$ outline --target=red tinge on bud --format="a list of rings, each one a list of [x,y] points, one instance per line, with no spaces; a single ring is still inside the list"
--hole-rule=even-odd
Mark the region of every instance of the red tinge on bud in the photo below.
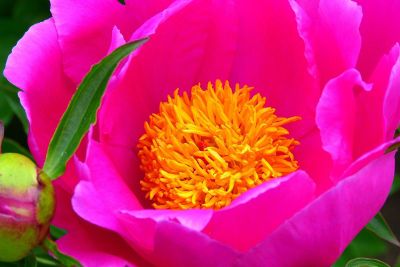
[[[50,221],[54,213],[55,203],[54,191],[50,179],[43,173],[39,171],[34,163],[28,158],[19,154],[9,153],[4,154],[0,154],[0,261],[9,262],[16,261],[24,257],[45,238],[48,232]]]

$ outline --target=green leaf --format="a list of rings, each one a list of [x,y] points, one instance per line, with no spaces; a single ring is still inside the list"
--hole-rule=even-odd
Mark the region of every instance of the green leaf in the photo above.
[[[345,267],[390,267],[389,265],[381,261],[376,259],[364,258],[355,258],[357,259],[353,259],[348,262]]]
[[[71,257],[61,252],[60,251],[56,243],[49,238],[46,238],[44,241],[44,245],[57,259],[60,263],[67,267],[82,267],[82,266],[78,261]]]
[[[396,246],[400,247],[400,244],[398,240],[389,226],[381,213],[378,213],[368,224],[365,229],[367,229],[379,237],[388,242]]]
[[[50,178],[55,179],[64,173],[67,161],[72,157],[84,136],[89,129],[91,124],[95,123],[96,119],[96,114],[101,102],[101,100],[111,76],[120,61],[136,49],[146,42],[149,38],[145,38],[137,41],[126,44],[120,47],[92,68],[91,70],[83,80],[73,97],[56,130],[53,136],[49,146],[43,170]]]
[[[55,266],[59,267],[62,266],[60,262],[56,259],[53,257],[49,255],[48,250],[43,247],[44,246],[38,246],[40,247],[36,247],[33,251],[34,255],[35,255],[38,267],[44,267]]]
[[[38,265],[38,267],[60,267],[60,263],[59,262],[55,260],[51,260],[47,258],[43,257],[41,257],[37,256],[36,258]]]
[[[58,239],[65,235],[68,232],[65,230],[60,228],[53,225],[51,225],[50,228],[50,233],[53,238],[57,240]]]

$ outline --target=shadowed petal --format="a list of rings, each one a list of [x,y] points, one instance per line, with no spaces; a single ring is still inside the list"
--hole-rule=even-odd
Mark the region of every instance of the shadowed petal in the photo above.
[[[331,155],[334,165],[333,176],[339,176],[344,170],[351,163],[355,156],[353,152],[356,135],[357,113],[358,109],[357,102],[357,95],[362,94],[361,90],[369,90],[372,88],[363,82],[359,73],[355,70],[351,69],[340,76],[328,82],[323,92],[317,107],[317,114],[316,118],[317,124],[321,132],[321,136],[323,147]]]
[[[360,29],[362,41],[361,51],[357,66],[363,75],[364,79],[368,80],[373,71],[383,55],[389,52],[395,43],[400,41],[400,29],[398,26],[400,23],[399,9],[400,11],[400,2],[396,0],[387,0],[383,1],[379,0],[356,0],[362,7],[363,17]]]
[[[308,62],[310,71],[318,80],[322,88],[330,78],[338,75],[347,69],[355,67],[358,57],[361,45],[361,36],[359,32],[359,28],[362,17],[361,7],[352,1],[330,0],[309,1],[299,0],[290,0],[291,5],[296,14],[298,25],[299,34],[304,40],[306,47],[306,55]]]

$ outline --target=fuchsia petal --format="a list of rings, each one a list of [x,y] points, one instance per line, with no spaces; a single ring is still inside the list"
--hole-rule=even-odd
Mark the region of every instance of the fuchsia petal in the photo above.
[[[70,82],[64,75],[62,65],[62,57],[57,38],[57,33],[52,18],[41,23],[32,26],[16,46],[8,59],[4,73],[7,79],[22,90],[19,94],[22,103],[27,113],[28,119],[30,123],[29,138],[30,149],[39,165],[43,164],[49,141],[56,127],[59,120],[65,109],[74,89]]]
[[[356,118],[355,131],[355,136],[363,135],[367,138],[359,138],[355,139],[353,151],[355,158],[363,154],[367,151],[376,146],[389,139],[385,139],[384,110],[384,102],[383,100],[388,89],[388,83],[391,70],[398,57],[398,51],[393,50],[390,54],[383,57],[374,72],[370,78],[371,85],[373,86],[371,91],[367,93],[357,95],[356,98],[357,114],[355,114]],[[390,138],[392,140],[394,131],[393,133],[392,131]],[[370,111],[374,109],[374,113]]]
[[[85,173],[88,175],[87,179],[81,177],[81,181],[76,188],[74,196],[72,200],[74,209],[81,217],[95,224],[117,231],[119,231],[119,227],[115,215],[120,209],[126,209],[131,210],[141,209],[142,207],[136,197],[128,187],[116,171],[114,166],[108,157],[101,145],[95,141],[91,141],[88,147],[87,158],[85,162],[77,165],[81,173]],[[92,200],[97,199],[97,201]]]
[[[129,240],[139,240],[133,245],[137,250],[142,253],[154,245],[154,236],[155,228],[160,222],[167,221],[173,221],[196,231],[201,231],[208,222],[211,216],[212,210],[189,210],[185,211],[139,210],[142,208],[135,203],[135,198],[123,183],[117,173],[112,172],[111,162],[108,159],[101,145],[92,140],[89,146],[86,164],[81,164],[80,168],[86,168],[80,173],[88,173],[87,180],[82,180],[75,189],[75,193],[72,201],[74,209],[82,218],[92,223],[116,232],[121,236]],[[128,229],[124,229],[121,224],[119,217],[128,218],[128,224],[135,226]]]
[[[133,246],[140,252],[146,255],[154,252],[154,248],[157,228],[162,222],[171,222],[176,223],[186,228],[197,232],[202,231],[209,221],[213,212],[212,210],[179,210],[175,211],[169,210],[139,210],[133,211],[121,210],[117,215],[121,224],[125,226],[125,230],[122,234],[126,239],[131,241]]]
[[[238,266],[265,266],[265,262],[272,267],[277,266],[281,267],[288,266],[330,266],[338,258],[345,248],[362,228],[381,208],[389,192],[393,180],[394,160],[394,153],[390,153],[375,160],[353,175],[342,180],[334,187],[325,193],[282,225],[261,244],[253,249],[239,261]]]
[[[117,27],[114,27],[112,30],[112,36],[110,44],[108,50],[107,54],[111,53],[117,48],[121,46],[126,43],[126,42],[123,36],[120,31]],[[122,62],[121,65],[123,65]]]
[[[328,82],[323,92],[317,107],[317,114],[316,118],[317,124],[321,132],[321,136],[324,149],[330,153],[334,164],[333,176],[339,176],[352,161],[354,157],[353,152],[353,146],[356,136],[355,130],[357,121],[357,108],[356,95],[360,93],[359,91],[366,90],[370,90],[370,86],[366,84],[362,81],[361,77],[357,71],[352,69],[347,71],[337,78]]]
[[[329,153],[324,150],[323,151],[320,133],[316,126],[314,129],[305,135],[297,139],[300,141],[300,145],[295,148],[294,151],[295,158],[298,162],[300,169],[306,171],[316,184],[317,195],[324,191],[332,186],[332,181],[329,176],[332,166],[332,161]]]
[[[389,152],[390,147],[396,144],[400,143],[400,137],[396,138],[378,146],[373,149],[367,153],[363,155],[354,161],[345,171],[342,176],[342,177],[346,177],[352,175],[357,172],[362,168],[366,166],[368,163],[373,161],[377,159],[385,154]]]
[[[314,193],[315,185],[305,172],[299,171],[282,178],[269,181],[245,193],[232,202],[232,204],[226,208],[215,212],[209,224],[203,232],[211,237],[240,251],[246,251],[260,242],[277,227],[283,222],[289,218],[298,210],[302,208],[314,198]]]
[[[166,96],[178,87],[185,90],[202,81],[205,87],[207,81],[213,81],[217,78],[227,79],[235,49],[235,19],[230,2],[226,3],[211,1],[184,1],[180,0],[173,3],[170,7],[148,21],[132,35],[134,39],[156,32],[141,50],[133,56],[128,67],[123,69],[119,75],[120,80],[110,90],[106,98],[99,118],[100,128],[100,141],[110,144],[132,148],[136,147],[139,136],[143,133],[143,125],[151,113],[157,112],[159,103],[166,100]],[[154,77],[149,79],[145,77]]]
[[[140,188],[139,182],[143,177],[143,172],[139,168],[139,159],[136,152],[134,149],[122,146],[109,145],[109,144],[103,142],[101,145],[102,149],[114,166],[115,170],[118,174],[124,181],[136,197],[140,200],[144,199],[145,194]],[[144,205],[149,204],[141,202],[143,206]]]
[[[112,28],[116,25],[123,6],[116,0],[87,0],[83,1],[71,0],[51,0],[51,12],[54,18],[58,34],[58,38],[63,54],[63,59],[65,71],[77,85],[89,70],[91,66],[99,61],[105,56],[109,48],[112,37]]]
[[[167,8],[174,0],[154,0],[150,1],[134,0],[125,0],[125,6],[123,14],[120,18],[118,22],[118,26],[121,30],[127,40],[131,37],[132,33],[137,29],[145,22],[153,16]]]
[[[173,221],[178,222],[182,225],[190,229],[197,231],[202,231],[209,222],[214,211],[209,209],[201,209],[179,210],[152,210],[148,210],[126,211],[121,211],[122,214],[126,214],[131,216],[137,219],[151,219],[156,222],[169,221]]]
[[[388,53],[395,43],[400,41],[400,20],[399,12],[400,8],[400,1],[394,0],[387,0],[383,1],[379,0],[355,0],[362,6],[363,14],[363,18],[360,30],[362,38],[362,44],[360,56],[357,67],[362,73],[364,78],[368,80],[369,77],[384,54]]]
[[[82,181],[76,186],[72,202],[73,210],[82,218],[100,227],[112,230],[116,232],[121,233],[122,231],[115,216],[115,211],[109,207],[109,204],[103,200],[102,196],[94,187],[92,183],[86,181]],[[97,201],[93,201],[94,198]]]
[[[349,68],[355,67],[358,57],[361,45],[361,37],[359,31],[359,27],[362,17],[362,8],[352,1],[330,0],[309,1],[299,0],[291,0],[291,5],[297,16],[299,33],[304,40],[306,47],[306,56],[308,60],[310,71],[318,80],[322,87],[330,78],[338,75]]]
[[[386,140],[390,140],[392,138],[395,131],[400,125],[400,47],[398,42],[393,49],[390,55],[395,55],[391,58],[396,60],[391,70],[389,79],[388,84],[388,88],[385,93],[383,105],[384,123],[385,136]]]
[[[354,70],[350,70],[327,83],[317,107],[317,124],[320,129],[324,149],[330,153],[334,162],[335,169],[332,175],[337,178],[344,169],[353,161],[368,151],[377,146],[392,139],[396,128],[398,127],[400,120],[399,87],[400,89],[399,67],[400,63],[399,46],[395,45],[389,54],[383,57],[370,78],[371,84],[367,85],[362,81],[360,75]],[[368,89],[366,90],[361,90],[360,86]]]
[[[233,265],[233,261],[238,257],[238,253],[224,245],[209,238],[205,235],[183,227],[171,222],[161,222],[157,228],[155,246],[156,263],[161,266],[192,266],[196,267],[209,266],[215,266],[228,267]]]
[[[145,264],[138,265],[129,262],[125,259],[118,257],[115,256],[108,253],[102,253],[97,251],[83,251],[83,249],[80,249],[80,252],[76,251],[75,256],[78,259],[80,259],[80,263],[84,266],[108,267],[113,266],[133,267],[140,266],[140,267],[145,266],[150,266],[150,264],[145,265]],[[111,242],[111,240],[107,240],[107,242]]]
[[[363,155],[367,151],[389,140],[393,139],[395,129],[398,127],[400,120],[400,115],[397,111],[399,107],[400,80],[398,66],[399,66],[400,54],[399,46],[395,45],[388,54],[382,57],[379,63],[370,77],[369,80],[373,85],[371,92],[357,95],[358,114],[357,114],[356,137],[367,134],[369,138],[357,138],[354,147],[354,153],[356,157]]]
[[[93,140],[89,143],[87,155],[86,164],[90,174],[90,178],[89,180],[102,197],[103,200],[109,203],[110,207],[114,210],[122,208],[129,209],[139,209],[141,206],[137,199],[115,170],[114,166],[105,152],[101,144]]]
[[[125,224],[128,237],[133,243],[133,247],[142,247],[137,249],[144,254],[145,258],[157,266],[232,266],[233,262],[238,255],[235,251],[211,239],[202,233],[184,226],[177,222],[169,220],[163,220],[156,222],[152,219],[139,219],[127,214],[121,214],[121,222]]]
[[[61,250],[76,258],[85,266],[148,266],[148,264],[139,257],[134,251],[130,249],[129,245],[116,234],[91,224],[79,218],[73,211],[71,205],[71,194],[63,190],[57,186],[57,203],[60,208],[56,209],[55,220],[52,222],[57,226],[65,229],[69,232],[57,242]]]
[[[314,107],[318,97],[319,91],[311,76],[307,71],[307,64],[304,54],[305,47],[303,41],[299,36],[297,31],[295,14],[287,1],[271,0],[262,1],[250,0],[237,0],[235,14],[239,23],[238,30],[237,47],[234,64],[230,77],[231,81],[256,87],[256,92],[261,92],[267,99],[267,105],[277,108],[277,115],[290,117],[297,115],[302,117],[302,122],[291,125],[294,129],[292,132],[294,136],[299,137],[314,126]]]

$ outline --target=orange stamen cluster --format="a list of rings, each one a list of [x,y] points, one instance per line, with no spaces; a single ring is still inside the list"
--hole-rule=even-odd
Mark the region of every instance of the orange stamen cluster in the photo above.
[[[282,126],[301,119],[297,117],[286,118],[275,116],[275,108],[265,107],[266,99],[258,94],[250,96],[251,88],[245,86],[241,88],[237,85],[233,92],[228,82],[215,81],[215,89],[210,82],[205,91],[198,84],[192,88],[190,97],[185,91],[181,97],[177,89],[174,93],[174,97],[168,97],[168,101],[160,104],[160,113],[150,115],[150,121],[145,123],[145,133],[141,136],[138,146],[139,150],[140,166],[144,173],[144,177],[140,183],[148,198],[152,201],[154,208],[162,209],[223,208],[242,193],[264,182],[290,173],[298,169],[298,164],[292,153],[293,147],[299,144],[295,139],[285,137],[290,133]]]

